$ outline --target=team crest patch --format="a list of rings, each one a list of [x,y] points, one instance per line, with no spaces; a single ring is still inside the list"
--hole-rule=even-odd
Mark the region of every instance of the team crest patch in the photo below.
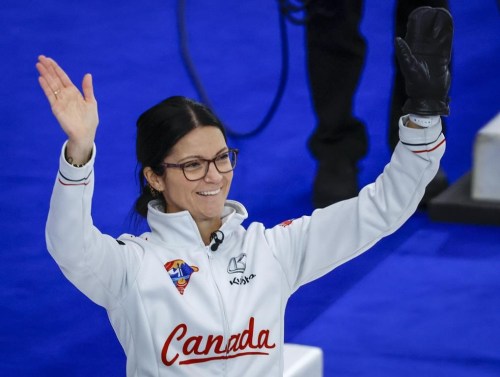
[[[199,268],[195,266],[189,266],[187,263],[180,259],[177,259],[166,263],[164,266],[180,294],[183,295],[186,288],[189,283],[192,273],[199,271]]]

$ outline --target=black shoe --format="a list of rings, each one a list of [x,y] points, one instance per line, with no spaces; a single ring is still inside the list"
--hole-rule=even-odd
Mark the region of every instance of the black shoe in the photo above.
[[[437,196],[445,190],[449,185],[448,179],[446,174],[442,168],[440,167],[436,175],[426,188],[425,193],[419,205],[419,208],[423,209],[427,208],[427,206],[432,199]]]
[[[346,159],[342,161],[328,162],[320,162],[313,186],[313,204],[315,208],[323,208],[334,203],[357,196],[358,192],[357,169],[355,163]]]

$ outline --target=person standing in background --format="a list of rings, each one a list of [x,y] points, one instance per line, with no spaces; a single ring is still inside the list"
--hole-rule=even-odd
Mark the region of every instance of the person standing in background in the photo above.
[[[309,149],[317,162],[317,169],[313,189],[313,204],[315,208],[322,208],[336,202],[356,196],[359,192],[357,163],[367,154],[369,142],[365,124],[353,114],[353,105],[354,97],[363,69],[366,52],[366,42],[360,31],[363,9],[363,0],[311,0],[305,2],[306,18],[306,41],[307,65],[312,101],[317,120],[317,124],[308,142]],[[395,74],[392,87],[388,133],[388,144],[392,152],[399,140],[398,129],[398,122],[403,113],[402,109],[406,96],[404,79],[400,69],[394,58]],[[422,6],[448,8],[448,0],[397,0],[395,10],[395,37],[404,37],[406,33],[408,16],[415,9]],[[445,173],[441,167],[428,187],[420,205],[425,206],[428,201],[446,188],[449,184]]]

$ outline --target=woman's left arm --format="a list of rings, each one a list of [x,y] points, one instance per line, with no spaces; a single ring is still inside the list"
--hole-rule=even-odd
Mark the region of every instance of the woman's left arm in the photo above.
[[[294,221],[286,227],[280,226],[267,230],[267,239],[283,267],[292,290],[323,275],[340,265],[364,252],[381,239],[397,230],[416,210],[425,192],[425,188],[437,173],[440,160],[445,150],[445,140],[440,122],[435,126],[423,129],[406,127],[403,123],[408,121],[407,117],[403,117],[400,122],[400,141],[393,154],[390,162],[374,183],[368,185],[361,190],[358,197],[334,204],[328,207],[314,211],[312,215],[303,217]]]

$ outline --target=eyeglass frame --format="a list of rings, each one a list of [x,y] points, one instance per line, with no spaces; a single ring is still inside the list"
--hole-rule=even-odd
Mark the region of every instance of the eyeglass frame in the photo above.
[[[212,159],[197,158],[193,160],[196,160],[206,162],[207,161],[206,170],[202,177],[193,180],[188,178],[184,169],[185,165],[194,162],[192,160],[179,164],[170,163],[164,162],[159,165],[165,168],[177,168],[182,170],[184,176],[187,180],[192,182],[204,179],[208,173],[211,163],[213,163],[216,169],[220,174],[224,174],[233,171],[236,166],[239,150],[235,148],[228,148],[227,151],[221,152],[216,156]],[[225,172],[221,172],[217,166],[216,161],[221,155],[227,153],[234,153],[234,165],[231,164],[232,167],[231,170]]]

